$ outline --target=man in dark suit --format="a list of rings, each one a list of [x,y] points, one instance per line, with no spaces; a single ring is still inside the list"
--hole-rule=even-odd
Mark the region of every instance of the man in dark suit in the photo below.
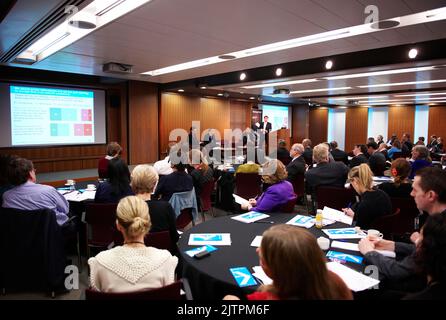
[[[302,144],[304,148],[304,152],[303,154],[306,164],[311,165],[312,165],[313,161],[313,156],[312,143],[310,139],[303,139]]]
[[[294,144],[291,148],[289,155],[292,157],[292,161],[286,167],[288,174],[287,180],[291,182],[300,174],[304,174],[306,169],[306,164],[303,156],[302,155],[304,151],[304,148],[302,144]]]
[[[350,162],[350,168],[352,168],[361,164],[362,163],[368,163],[368,159],[365,154],[367,153],[367,148],[365,145],[361,144],[358,144],[354,146],[353,152],[354,156],[352,160]]]
[[[268,121],[269,117],[268,116],[264,116],[264,120],[262,123],[261,122],[258,131],[260,135],[259,143],[262,144],[265,142],[267,144],[268,144],[269,138],[269,133],[272,129],[272,124],[269,122]]]
[[[339,161],[345,163],[347,166],[348,164],[348,156],[346,152],[338,148],[338,144],[336,141],[332,141],[331,143],[330,141],[331,150],[332,148],[331,153],[335,161]]]
[[[370,156],[368,162],[369,166],[371,170],[375,176],[383,176],[384,174],[385,169],[386,165],[386,158],[383,153],[379,152],[378,150],[378,146],[376,142],[372,142],[367,144],[368,152]]]
[[[329,152],[328,147],[324,144],[318,144],[313,150],[313,160],[316,164],[316,166],[306,171],[305,176],[306,192],[314,197],[317,187],[322,185],[327,186],[344,187],[349,169],[343,162],[329,162]]]

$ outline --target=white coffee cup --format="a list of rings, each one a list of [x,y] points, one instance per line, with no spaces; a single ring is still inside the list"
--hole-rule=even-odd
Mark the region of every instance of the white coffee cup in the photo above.
[[[383,234],[378,230],[373,229],[369,229],[367,232],[367,238],[371,240],[379,240],[383,239]]]
[[[95,190],[96,188],[97,187],[93,184],[87,184],[87,189],[90,190]]]
[[[71,179],[68,179],[66,182],[67,185],[74,185],[75,183],[75,181]]]
[[[319,246],[322,250],[328,250],[330,246],[330,240],[327,238],[323,237],[319,237],[318,239],[317,237],[317,242]]]

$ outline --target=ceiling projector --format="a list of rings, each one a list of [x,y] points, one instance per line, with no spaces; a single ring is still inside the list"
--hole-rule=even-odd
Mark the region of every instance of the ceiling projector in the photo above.
[[[285,98],[289,96],[290,92],[290,90],[286,88],[278,88],[273,90],[273,96],[278,97],[283,97]]]

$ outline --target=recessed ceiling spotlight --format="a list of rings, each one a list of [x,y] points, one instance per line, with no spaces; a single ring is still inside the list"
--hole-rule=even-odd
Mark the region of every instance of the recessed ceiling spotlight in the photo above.
[[[200,85],[200,89],[207,89],[207,86],[203,86],[205,85],[201,86]]]
[[[184,92],[186,90],[182,89],[178,89],[178,92]]]
[[[325,67],[328,71],[329,70],[332,68],[333,64],[334,63],[330,60],[328,60],[325,65]]]
[[[256,98],[252,96],[253,97],[248,98],[251,100],[254,100]]]
[[[412,48],[408,53],[409,58],[412,59],[416,58],[418,54],[418,50],[416,48]]]
[[[282,70],[283,72],[282,68],[277,68],[275,72],[276,76],[281,76],[282,74]]]
[[[223,96],[225,94],[221,93],[216,94],[219,96]]]
[[[242,81],[246,79],[246,73],[241,73],[240,76],[240,80]]]

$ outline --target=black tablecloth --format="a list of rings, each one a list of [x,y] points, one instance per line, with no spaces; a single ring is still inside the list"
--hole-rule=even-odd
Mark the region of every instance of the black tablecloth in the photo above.
[[[182,235],[179,244],[180,253],[184,263],[183,268],[183,276],[189,280],[194,298],[198,300],[218,300],[223,298],[227,294],[233,294],[243,298],[246,294],[256,290],[258,286],[239,288],[229,269],[236,267],[247,267],[250,272],[253,272],[252,267],[259,266],[259,262],[255,247],[250,246],[255,236],[260,235],[273,224],[259,223],[253,223],[247,224],[232,219],[228,216],[210,220],[198,225],[187,231]],[[211,255],[200,260],[190,257],[183,252],[198,246],[188,246],[189,236],[192,233],[231,233],[232,246],[217,246],[218,250],[212,252]],[[296,214],[274,213],[264,220],[270,221],[274,221],[275,224],[284,223],[290,220]],[[366,266],[363,264],[346,263],[346,265],[358,271],[362,272]],[[327,237],[322,231],[314,227],[308,229],[316,238],[322,236]],[[359,256],[362,255],[358,251],[348,251],[336,248],[330,250],[348,253]],[[324,228],[343,228],[348,226],[341,223],[336,223]],[[358,242],[357,238],[349,242]]]

